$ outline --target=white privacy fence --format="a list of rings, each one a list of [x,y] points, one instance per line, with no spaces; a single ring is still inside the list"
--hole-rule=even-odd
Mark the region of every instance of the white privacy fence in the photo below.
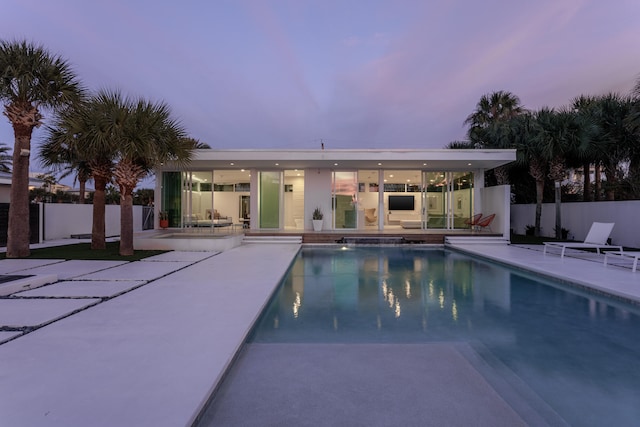
[[[569,230],[569,239],[583,240],[593,222],[611,222],[615,223],[611,236],[612,244],[640,248],[640,227],[638,227],[638,219],[640,215],[640,199],[631,201],[616,201],[582,202],[562,203],[561,213],[562,217],[562,228]],[[535,225],[535,204],[511,205],[511,229],[518,234],[524,234],[527,225]],[[541,236],[555,237],[555,203],[546,203],[542,205],[541,226]]]
[[[43,240],[52,240],[69,238],[73,235],[90,235],[92,230],[92,225],[93,205],[89,204],[69,204],[43,203]],[[120,236],[120,205],[107,205],[105,213],[105,236]],[[133,205],[133,231],[137,232],[142,230],[142,206]]]

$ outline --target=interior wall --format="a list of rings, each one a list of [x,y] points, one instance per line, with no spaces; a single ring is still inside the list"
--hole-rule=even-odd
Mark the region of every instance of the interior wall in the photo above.
[[[242,195],[249,195],[249,192],[214,191],[213,194],[215,204],[214,208],[219,212],[221,216],[231,217],[234,223],[239,222],[240,214],[240,199]],[[211,208],[212,192],[208,192],[192,191],[192,214],[198,215],[200,219],[208,219],[206,216],[206,210]]]
[[[284,192],[284,221],[285,227],[297,228],[296,222],[299,224],[303,224],[304,216],[304,177],[294,176],[296,177],[285,177],[285,185],[292,185],[292,192]]]

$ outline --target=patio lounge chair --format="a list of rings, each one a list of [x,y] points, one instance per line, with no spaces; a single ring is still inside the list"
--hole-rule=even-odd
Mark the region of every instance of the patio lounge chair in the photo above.
[[[492,214],[482,218],[476,222],[475,226],[478,230],[482,230],[485,228],[489,228],[489,231],[492,232],[491,225],[496,215],[497,214]]]
[[[469,226],[469,228],[472,228],[477,225],[477,223],[482,217],[482,213],[478,213],[471,217],[465,220],[464,219],[464,224]]]
[[[608,239],[614,226],[614,223],[606,223],[594,222],[591,227],[584,241],[585,242],[544,242],[544,249],[543,253],[546,254],[547,248],[552,247],[561,248],[561,258],[564,256],[566,248],[583,249],[595,249],[599,255],[601,249],[616,249],[621,252],[623,247],[606,244]]]
[[[640,259],[640,251],[630,251],[626,252],[621,250],[622,251],[610,251],[605,253],[604,264],[606,266],[608,261],[607,259],[609,256],[613,256],[625,259],[633,260],[632,271],[634,273],[637,269],[638,259]]]

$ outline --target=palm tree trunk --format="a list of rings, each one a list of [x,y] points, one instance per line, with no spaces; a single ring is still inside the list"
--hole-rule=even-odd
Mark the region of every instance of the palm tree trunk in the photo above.
[[[129,256],[134,254],[133,241],[133,220],[132,197],[133,188],[131,188],[120,186],[121,198],[120,206],[121,214],[121,224],[120,229],[121,229],[119,253],[122,256]]]
[[[544,179],[536,179],[536,201],[535,224],[535,231],[534,236],[539,237],[541,233],[541,218],[542,206],[544,187]]]
[[[562,230],[561,209],[561,185],[560,181],[555,181],[555,236],[558,240],[562,238]]]
[[[105,226],[105,210],[107,178],[99,173],[94,174],[95,189],[93,201],[93,215],[92,234],[91,249],[100,250],[106,249]]]
[[[23,150],[30,150],[30,143],[33,127],[14,122],[13,126],[15,138],[13,157],[13,168],[10,195],[10,202],[8,224],[7,245],[6,258],[19,258],[28,257],[30,253],[29,243],[30,239],[29,214],[29,194],[28,190],[29,176],[29,158],[28,151],[26,156],[21,155]]]
[[[601,198],[601,171],[600,164],[596,162],[595,169],[595,189],[594,200],[598,202]]]
[[[86,181],[87,180],[79,180],[79,199],[78,203],[81,204],[85,204]]]
[[[609,201],[615,201],[615,190],[617,187],[617,182],[618,182],[616,174],[616,170],[615,165],[609,164],[605,164],[605,174],[607,179],[607,183],[605,193],[605,199]]]
[[[591,163],[587,162],[583,164],[583,201],[592,201],[593,198],[592,193],[590,174],[590,164]]]

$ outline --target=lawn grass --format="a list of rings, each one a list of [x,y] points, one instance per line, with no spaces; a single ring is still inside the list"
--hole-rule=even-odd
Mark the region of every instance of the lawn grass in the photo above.
[[[77,260],[104,260],[127,261],[137,261],[152,256],[168,252],[163,250],[136,250],[133,256],[119,256],[119,242],[107,242],[105,250],[91,250],[90,243],[81,243],[37,249],[31,249],[31,255],[26,259],[54,259]],[[6,259],[6,254],[1,252],[0,259]]]

